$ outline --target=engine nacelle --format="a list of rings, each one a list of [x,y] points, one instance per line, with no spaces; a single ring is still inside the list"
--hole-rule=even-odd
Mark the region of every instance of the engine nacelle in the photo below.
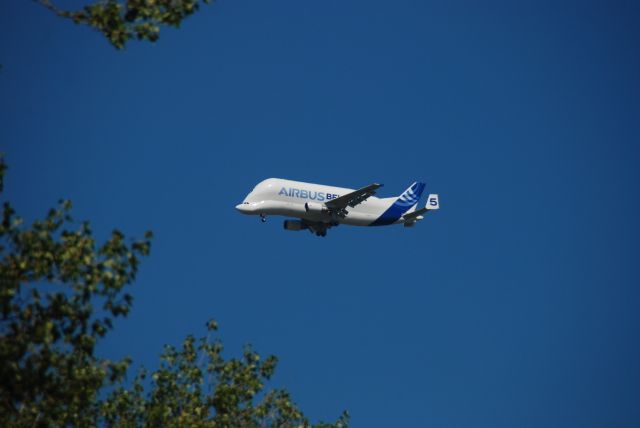
[[[321,213],[325,213],[329,210],[322,204],[320,204],[311,202],[307,202],[304,206],[305,206],[305,211],[308,213],[315,213],[319,214]]]
[[[300,220],[285,220],[284,223],[284,229],[287,230],[298,231],[303,230],[307,228]]]

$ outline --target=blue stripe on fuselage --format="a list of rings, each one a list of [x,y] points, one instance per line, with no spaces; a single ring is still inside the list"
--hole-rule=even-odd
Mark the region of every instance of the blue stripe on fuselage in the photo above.
[[[388,225],[392,224],[398,220],[404,213],[410,209],[410,206],[408,207],[401,206],[394,203],[391,207],[384,212],[380,217],[370,224],[370,226],[377,226]]]

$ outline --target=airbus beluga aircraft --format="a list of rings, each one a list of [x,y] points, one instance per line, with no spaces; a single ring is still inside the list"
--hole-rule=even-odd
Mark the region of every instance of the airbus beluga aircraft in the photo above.
[[[374,196],[382,184],[373,183],[357,190],[274,178],[270,178],[258,183],[255,187],[236,208],[241,213],[251,215],[259,215],[262,221],[266,221],[266,215],[275,215],[293,217],[298,219],[284,221],[285,230],[299,231],[307,229],[318,236],[325,236],[328,228],[342,224],[357,226],[378,226],[403,223],[405,227],[413,227],[417,221],[421,220],[426,212],[439,209],[438,194],[430,194],[425,207],[416,209],[420,197],[425,187],[425,183],[415,182],[403,193],[398,197],[380,198]]]

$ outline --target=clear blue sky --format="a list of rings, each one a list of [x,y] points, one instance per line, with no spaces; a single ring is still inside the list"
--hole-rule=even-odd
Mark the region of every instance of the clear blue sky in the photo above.
[[[152,228],[156,235],[151,256],[141,267],[132,315],[119,323],[99,350],[106,357],[132,356],[135,361],[153,368],[164,343],[178,344],[187,333],[203,334],[206,320],[217,318],[230,356],[248,342],[264,354],[277,354],[281,362],[273,385],[285,385],[312,419],[334,419],[343,408],[351,411],[353,428],[422,427],[640,427],[640,206],[638,201],[640,177],[640,7],[636,1],[515,2],[247,1],[220,1],[187,20],[180,30],[163,30],[158,44],[131,43],[123,53],[115,50],[96,32],[55,17],[32,1],[1,1],[0,7],[0,150],[5,152],[11,168],[5,194],[27,220],[40,216],[61,197],[73,199],[76,219],[89,219],[101,238],[116,226],[132,237]],[[440,193],[442,209],[414,228],[333,228],[326,239],[282,230],[282,219],[272,218],[264,225],[233,210],[258,181],[272,176],[353,187],[382,181],[384,197],[401,193],[414,179],[427,182],[427,191]]]

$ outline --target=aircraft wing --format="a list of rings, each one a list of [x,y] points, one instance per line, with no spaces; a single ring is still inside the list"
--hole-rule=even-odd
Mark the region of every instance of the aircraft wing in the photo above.
[[[382,186],[382,184],[374,183],[367,186],[336,198],[325,202],[325,206],[330,209],[336,210],[340,212],[345,210],[347,206],[354,207],[367,199],[376,193],[375,191]]]

